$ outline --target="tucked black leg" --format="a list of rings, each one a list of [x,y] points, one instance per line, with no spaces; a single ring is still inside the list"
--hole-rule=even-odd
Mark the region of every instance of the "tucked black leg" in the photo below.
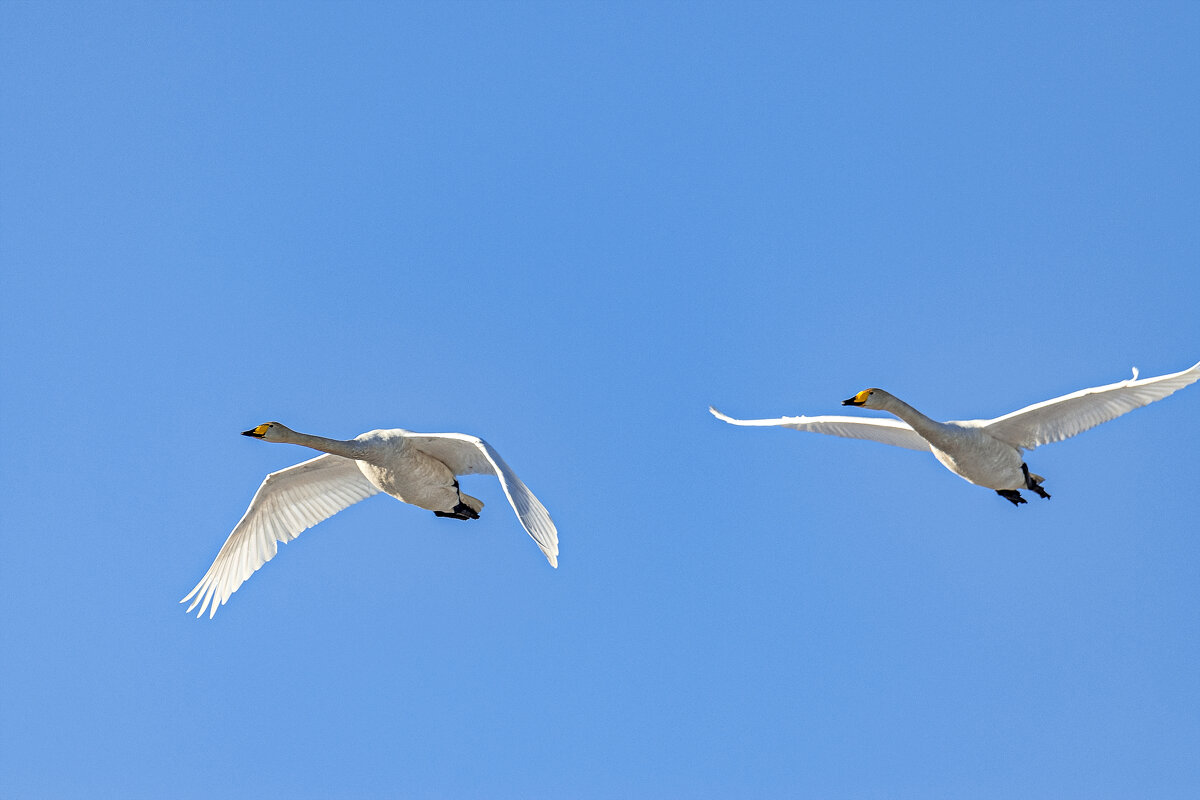
[[[1040,485],[1044,479],[1040,476],[1030,473],[1026,464],[1022,463],[1022,470],[1025,477],[1026,487],[1033,491],[1041,497],[1048,500],[1051,496]]]
[[[1020,491],[1014,490],[996,490],[999,495],[1015,505],[1023,504],[1028,502],[1021,496]]]
[[[459,486],[459,482],[455,479],[453,485],[455,489],[459,494],[459,501],[450,512],[434,511],[433,513],[439,517],[445,517],[465,520],[472,519],[479,519],[479,514],[475,510],[461,501],[461,491]]]
[[[436,511],[432,512],[437,516],[464,520],[473,519],[478,519],[479,515],[475,510],[463,503],[459,502],[450,512]]]

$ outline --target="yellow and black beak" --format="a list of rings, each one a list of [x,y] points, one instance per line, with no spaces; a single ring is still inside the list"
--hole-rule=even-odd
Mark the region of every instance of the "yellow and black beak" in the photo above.
[[[864,405],[869,394],[869,390],[863,390],[847,400],[842,401],[842,406],[860,406]]]
[[[241,435],[257,438],[263,438],[267,429],[270,426],[266,424],[261,424],[247,431],[243,431]]]

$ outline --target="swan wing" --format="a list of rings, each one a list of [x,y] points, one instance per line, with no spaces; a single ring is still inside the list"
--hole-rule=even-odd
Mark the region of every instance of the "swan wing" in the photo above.
[[[557,530],[546,509],[501,457],[497,451],[485,441],[477,437],[458,433],[438,433],[434,434],[410,434],[405,437],[419,450],[441,461],[457,475],[474,474],[491,474],[497,477],[522,526],[537,544],[551,565],[556,568],[559,551]]]
[[[251,574],[276,555],[278,542],[290,542],[302,532],[351,505],[378,493],[378,489],[360,471],[355,461],[337,455],[325,454],[268,475],[255,494],[247,510],[225,542],[208,571],[197,585],[181,602],[195,599],[187,609],[189,613],[199,604],[198,617],[208,608],[210,619]]]
[[[997,418],[974,423],[993,437],[1027,450],[1066,439],[1135,409],[1164,398],[1200,379],[1200,362],[1187,370],[1167,375],[1138,380],[1136,368],[1132,379],[1111,384],[1082,390],[1030,406]]]
[[[785,417],[774,419],[743,420],[730,417],[710,406],[709,411],[717,418],[733,425],[748,426],[774,426],[851,438],[868,440],[919,451],[929,451],[929,446],[925,439],[902,420],[847,416]]]

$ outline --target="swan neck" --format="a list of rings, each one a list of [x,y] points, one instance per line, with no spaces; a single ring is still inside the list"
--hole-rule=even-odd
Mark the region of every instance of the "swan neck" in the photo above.
[[[291,431],[287,441],[296,444],[320,451],[352,459],[359,459],[361,455],[361,448],[360,443],[354,440],[339,440]]]
[[[904,421],[917,432],[923,435],[941,428],[942,424],[928,417],[900,399],[890,395],[887,399],[886,404],[883,409]]]

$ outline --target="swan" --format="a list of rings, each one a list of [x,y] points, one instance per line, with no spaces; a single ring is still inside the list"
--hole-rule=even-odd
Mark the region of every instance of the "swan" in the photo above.
[[[199,605],[198,617],[208,609],[210,618],[253,573],[277,554],[277,542],[293,541],[300,533],[353,504],[381,492],[444,517],[465,520],[478,518],[484,502],[461,492],[456,476],[470,474],[495,474],[521,523],[553,567],[557,568],[558,544],[557,531],[546,509],[490,445],[478,437],[457,433],[417,433],[403,429],[372,430],[349,440],[337,440],[295,432],[279,422],[268,422],[241,433],[264,441],[296,444],[322,451],[323,455],[267,475],[246,511],[225,542],[208,571],[181,603],[194,599],[187,612]]]
[[[801,430],[867,440],[932,453],[947,469],[973,484],[993,489],[1016,506],[1027,502],[1019,491],[1027,488],[1043,498],[1051,497],[1041,486],[1044,478],[1029,471],[1021,452],[1072,437],[1095,426],[1170,395],[1200,379],[1200,364],[1173,374],[1139,380],[1136,367],[1130,380],[1086,389],[1029,406],[996,419],[936,422],[895,396],[879,388],[863,389],[841,405],[883,410],[894,415],[898,420],[841,416],[787,417],[776,419],[739,420],[728,416],[710,406],[710,413],[727,423],[744,426],[780,426]]]

